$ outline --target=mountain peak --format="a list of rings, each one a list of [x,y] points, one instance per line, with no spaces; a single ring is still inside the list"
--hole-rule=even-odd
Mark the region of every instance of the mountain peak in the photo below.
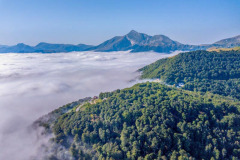
[[[140,33],[134,30],[131,30],[125,37],[130,41],[132,45],[138,44],[138,45],[143,42],[150,38],[152,36],[150,36],[146,34]]]
[[[17,46],[28,46],[26,44],[22,43],[18,43]]]
[[[134,30],[132,30],[127,34],[138,34],[140,33]]]

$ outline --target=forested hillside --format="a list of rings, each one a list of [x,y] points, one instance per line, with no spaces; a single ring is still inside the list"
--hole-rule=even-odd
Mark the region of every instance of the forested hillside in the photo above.
[[[100,94],[98,99],[81,105],[77,105],[61,116],[56,120],[52,128],[55,135],[54,141],[68,148],[70,152],[75,159],[133,159],[144,160],[161,159],[235,159],[240,158],[240,147],[239,143],[240,137],[240,120],[239,103],[223,97],[209,93],[204,94],[200,93],[187,91],[170,87],[156,83],[149,83],[149,82],[136,85],[130,88]],[[51,159],[57,159],[57,154],[51,156]]]
[[[235,50],[236,51],[240,51],[240,47],[226,48],[219,48],[213,47],[206,50],[210,51],[214,51],[218,52],[225,51],[230,51]]]
[[[83,159],[117,160],[121,159],[132,160],[176,160],[200,159],[211,160],[228,159],[235,160],[240,159],[240,74],[240,52],[231,50],[233,51],[207,52],[209,51],[197,51],[180,54],[171,58],[163,59],[141,69],[142,73],[142,78],[157,78],[162,80],[171,86],[153,82],[142,83],[129,88],[112,92],[102,93],[97,97],[80,100],[62,107],[54,111],[47,116],[39,120],[37,124],[46,128],[47,133],[53,133],[52,146],[45,148],[48,154],[45,159],[57,160],[74,159],[78,160]]]
[[[184,84],[183,89],[194,91],[194,90],[204,92],[209,91],[213,93],[222,95],[227,96],[231,96],[240,99],[240,51],[236,51],[232,50],[232,51],[209,52],[207,51],[196,51],[192,52],[182,53],[174,57],[160,60],[141,69],[142,73],[142,78],[158,78],[169,84],[178,86],[180,84]]]

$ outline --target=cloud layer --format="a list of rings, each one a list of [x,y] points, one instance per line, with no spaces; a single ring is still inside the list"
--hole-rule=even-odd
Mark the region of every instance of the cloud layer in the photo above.
[[[138,82],[137,78],[139,75],[136,70],[161,58],[172,56],[178,53],[176,52],[171,54],[145,53],[111,52],[112,53],[82,52],[76,52],[72,53],[42,54],[0,54],[0,149],[0,159],[12,159],[25,160],[30,158],[35,152],[38,145],[36,133],[29,133],[27,127],[35,120],[41,116],[67,103],[89,96],[98,95],[100,92],[109,91],[130,86]]]

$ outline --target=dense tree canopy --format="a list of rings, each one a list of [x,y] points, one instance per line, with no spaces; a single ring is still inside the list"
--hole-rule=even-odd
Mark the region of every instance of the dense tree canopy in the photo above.
[[[163,159],[235,159],[240,158],[240,122],[239,102],[209,93],[204,94],[196,92],[192,92],[165,86],[158,83],[149,83],[149,82],[136,85],[130,88],[100,94],[99,99],[83,105],[77,106],[59,117],[55,123],[53,129],[55,136],[55,142],[63,145],[70,150],[71,154],[77,159],[90,159],[94,158],[101,159],[129,159],[133,160],[137,159],[142,160]]]
[[[240,51],[230,51],[211,52],[205,51],[197,51],[180,54],[171,58],[162,59],[141,69],[142,73],[142,78],[157,78],[173,86],[169,86],[158,83],[150,82],[138,84],[132,87],[112,92],[101,93],[98,98],[87,98],[64,106],[54,111],[48,115],[48,118],[44,117],[39,121],[40,125],[45,127],[49,132],[53,131],[54,135],[53,142],[59,144],[69,151],[73,159],[90,159],[111,160],[115,159],[138,160],[167,160],[204,159],[208,160],[229,159],[234,160],[240,159],[240,67]],[[48,159],[71,159],[64,157],[58,158],[59,149]],[[180,88],[173,87],[181,84],[185,84]]]
[[[220,94],[226,96],[231,96],[240,99],[240,51],[236,51],[232,50],[232,51],[209,52],[207,51],[197,51],[182,53],[174,57],[160,60],[141,69],[142,73],[142,78],[157,78],[161,79],[165,82],[172,85],[178,85],[182,82],[184,84],[183,88],[188,90],[195,91],[193,90],[205,92],[209,91],[216,94]]]

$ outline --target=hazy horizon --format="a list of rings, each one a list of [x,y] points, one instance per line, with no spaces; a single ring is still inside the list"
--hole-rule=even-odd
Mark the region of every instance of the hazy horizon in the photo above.
[[[83,44],[96,46],[114,37],[109,37],[111,38],[102,41],[101,43],[93,45],[94,44],[79,43],[75,44],[77,43],[74,44],[70,43],[53,43],[45,41],[39,42],[35,44],[29,45],[31,44],[24,43],[22,44],[25,44],[31,46],[35,46],[39,44],[39,43],[43,43],[56,44],[65,44],[76,45]],[[237,36],[239,36],[240,34],[238,35],[237,35],[230,37],[226,37],[218,40],[211,43],[206,43],[196,44],[184,43],[183,44],[198,45],[211,44],[223,39],[230,38]],[[20,42],[15,44],[9,45],[6,46],[13,46],[19,44],[20,44],[23,42]],[[175,41],[177,41],[181,43],[183,43],[179,41],[175,39],[172,39],[170,36],[169,38]],[[119,36],[123,36],[127,34],[128,33],[121,35],[116,35]],[[5,45],[7,44],[0,44],[1,45]],[[151,35],[149,36],[153,36],[155,35]],[[166,35],[165,35],[165,36],[169,37]],[[141,33],[143,32],[138,32]],[[143,33],[146,34],[148,33]],[[163,33],[162,35],[164,35]]]

